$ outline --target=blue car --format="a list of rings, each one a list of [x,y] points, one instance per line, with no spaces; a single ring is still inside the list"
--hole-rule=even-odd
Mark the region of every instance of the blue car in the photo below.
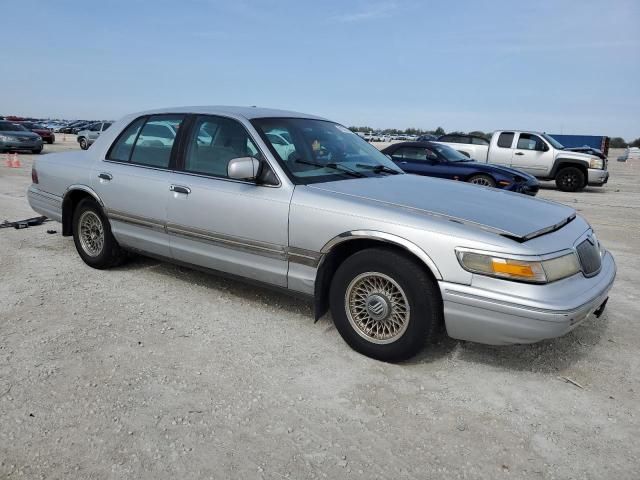
[[[478,162],[445,145],[434,142],[422,141],[424,142],[404,142],[391,145],[381,151],[390,157],[398,167],[408,173],[461,181],[535,196],[539,189],[539,183],[536,178],[524,172],[510,168],[496,165]]]

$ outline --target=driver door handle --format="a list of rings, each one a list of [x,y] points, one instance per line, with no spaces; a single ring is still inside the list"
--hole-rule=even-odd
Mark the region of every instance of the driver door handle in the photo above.
[[[521,156],[525,154],[522,152],[517,152],[516,151],[515,155]]]
[[[191,193],[191,189],[189,187],[177,185],[170,185],[169,189],[170,191],[178,193],[187,194],[187,195]]]
[[[111,174],[102,172],[104,173],[100,173],[98,176],[100,179],[108,181],[112,180],[113,176]]]

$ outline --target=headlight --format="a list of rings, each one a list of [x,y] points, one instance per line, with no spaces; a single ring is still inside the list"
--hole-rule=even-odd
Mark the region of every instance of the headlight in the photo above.
[[[590,168],[593,169],[602,169],[603,167],[603,161],[601,158],[595,157],[597,158],[592,158],[590,161]]]
[[[469,272],[506,279],[531,283],[548,283],[568,277],[580,271],[580,266],[576,255],[572,252],[552,259],[531,261],[513,258],[500,254],[492,254],[467,251],[457,251],[457,257],[462,267]]]
[[[0,135],[0,141],[2,141],[9,142],[16,141],[15,137],[4,135]]]

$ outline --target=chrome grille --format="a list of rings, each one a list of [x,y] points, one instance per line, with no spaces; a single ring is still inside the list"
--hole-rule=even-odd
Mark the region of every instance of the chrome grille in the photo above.
[[[589,237],[578,245],[576,249],[579,257],[583,272],[587,277],[595,274],[601,269],[601,260],[599,248],[597,240],[593,237]]]

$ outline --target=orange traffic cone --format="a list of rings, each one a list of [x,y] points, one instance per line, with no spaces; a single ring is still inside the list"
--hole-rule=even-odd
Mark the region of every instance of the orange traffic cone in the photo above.
[[[21,163],[18,157],[18,155],[19,154],[15,153],[13,155],[13,160],[11,164],[11,167],[14,168],[19,168],[21,167]]]
[[[9,152],[6,156],[5,163],[6,167],[11,167],[12,163],[12,160],[11,155]]]

